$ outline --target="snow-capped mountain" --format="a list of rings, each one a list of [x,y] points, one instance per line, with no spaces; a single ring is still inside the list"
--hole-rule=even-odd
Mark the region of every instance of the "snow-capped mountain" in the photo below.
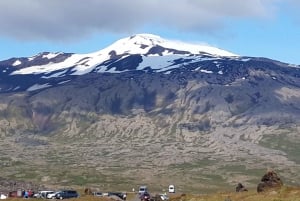
[[[265,58],[243,57],[217,48],[166,40],[157,36],[142,34],[122,39],[102,50],[88,54],[53,53],[45,52],[29,58],[14,58],[0,62],[0,149],[3,175],[9,175],[27,178],[32,178],[32,168],[38,181],[44,180],[56,186],[61,182],[69,181],[73,184],[80,180],[86,182],[87,186],[96,186],[98,181],[107,182],[109,187],[117,172],[118,181],[125,181],[120,189],[128,189],[128,183],[134,181],[137,185],[148,175],[146,182],[155,185],[162,181],[184,186],[193,186],[197,192],[204,187],[202,181],[206,181],[211,188],[218,186],[232,186],[232,182],[245,182],[250,185],[262,175],[255,175],[260,170],[265,171],[266,167],[274,167],[280,170],[285,181],[300,181],[299,151],[300,105],[300,67]],[[62,177],[61,172],[69,172],[70,168],[73,172]]]
[[[147,34],[139,34],[127,38],[121,39],[108,47],[100,51],[88,54],[73,54],[65,55],[61,53],[44,53],[27,59],[26,65],[22,65],[22,59],[15,60],[11,65],[17,67],[22,67],[22,69],[13,72],[12,74],[29,74],[50,73],[57,70],[61,70],[71,68],[73,68],[73,75],[79,75],[91,72],[94,68],[111,59],[118,60],[124,59],[130,55],[141,55],[143,58],[159,56],[167,56],[167,60],[171,61],[177,58],[186,57],[193,55],[202,55],[206,57],[233,57],[237,55],[220,49],[208,46],[190,44],[176,41],[166,40],[158,36]],[[43,64],[39,63],[35,66],[35,60],[40,60],[41,58],[49,61]],[[106,72],[105,64],[99,68],[98,68],[100,72]],[[144,69],[141,66],[140,69]],[[143,66],[142,61],[141,64]]]
[[[130,71],[147,71],[169,73],[187,64],[195,65],[200,62],[209,60],[218,63],[218,60],[246,60],[230,52],[209,46],[185,43],[178,41],[167,40],[155,35],[147,34],[139,34],[127,38],[121,39],[106,48],[96,52],[87,54],[53,53],[47,52],[41,53],[35,56],[27,58],[14,58],[0,62],[0,75],[2,79],[8,81],[6,78],[10,77],[13,82],[2,83],[0,92],[20,91],[25,90],[31,91],[37,89],[46,88],[58,84],[62,84],[70,80],[69,76],[75,76],[82,75],[93,72],[96,73],[118,73]],[[60,82],[54,83],[50,80],[56,78],[60,78]],[[210,74],[211,71],[206,69],[201,70]],[[34,77],[34,79],[28,78],[28,76]],[[202,68],[199,64],[198,69]]]

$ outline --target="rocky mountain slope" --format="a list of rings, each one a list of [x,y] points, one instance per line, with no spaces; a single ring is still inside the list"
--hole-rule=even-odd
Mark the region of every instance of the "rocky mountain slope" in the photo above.
[[[186,44],[167,40],[148,34],[142,34],[123,39],[100,51],[84,55],[64,53],[44,53],[28,58],[14,58],[0,62],[0,97],[1,177],[30,180],[55,185],[92,185],[110,188],[129,190],[135,185],[146,183],[160,190],[171,182],[180,189],[193,191],[225,188],[240,182],[249,186],[256,186],[260,176],[268,168],[275,168],[286,182],[299,184],[300,161],[298,156],[300,141],[300,67],[264,58],[242,57],[220,49],[207,46]]]

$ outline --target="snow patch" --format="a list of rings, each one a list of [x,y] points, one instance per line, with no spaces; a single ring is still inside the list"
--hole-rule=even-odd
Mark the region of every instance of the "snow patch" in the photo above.
[[[27,91],[33,91],[45,88],[50,87],[52,86],[48,83],[40,85],[39,84],[35,84],[27,89]]]
[[[40,78],[42,78],[47,79],[57,77],[63,77],[67,71],[68,70],[66,70],[52,74],[48,76],[45,75]]]
[[[54,58],[60,54],[58,53],[48,53],[48,54],[41,56],[44,58],[50,59]]]
[[[214,71],[204,70],[206,69],[201,69],[200,72],[207,73],[208,74],[212,74],[213,72]]]
[[[243,58],[239,59],[240,61],[247,62],[251,60],[250,58]]]
[[[72,80],[68,80],[60,82],[57,84],[64,84],[71,81]]]
[[[287,66],[291,67],[300,68],[300,66],[295,64],[290,64]]]
[[[13,66],[17,66],[23,63],[19,60],[17,60],[11,65]]]
[[[172,71],[168,71],[164,72],[164,74],[170,74],[171,72]]]
[[[21,69],[13,72],[12,75],[17,74],[35,74],[46,73],[50,73],[57,70],[66,69],[72,67],[74,64],[75,63],[83,57],[80,55],[72,55],[72,56],[68,58],[64,61],[59,63],[53,63],[51,62],[45,65],[33,66],[26,68]]]
[[[18,86],[14,88],[13,91],[15,91],[19,89],[21,87]]]

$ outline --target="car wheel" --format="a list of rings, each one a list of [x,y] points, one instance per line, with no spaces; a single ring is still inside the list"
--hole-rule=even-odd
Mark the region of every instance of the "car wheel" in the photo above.
[[[61,195],[60,199],[62,200],[63,198]]]

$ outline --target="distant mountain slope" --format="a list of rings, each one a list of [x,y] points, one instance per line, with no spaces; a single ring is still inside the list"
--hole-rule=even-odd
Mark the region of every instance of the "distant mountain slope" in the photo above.
[[[152,35],[142,34],[123,39],[98,52],[84,55],[59,53],[42,53],[32,58],[15,58],[0,62],[0,121],[2,176],[40,181],[47,184],[66,185],[101,185],[105,188],[125,189],[130,184],[135,185],[148,183],[158,190],[171,183],[182,189],[193,190],[208,190],[233,185],[239,182],[254,187],[267,167],[275,168],[287,183],[299,183],[300,160],[298,156],[300,141],[300,67],[264,58],[243,57],[212,47],[185,44],[169,41]]]

